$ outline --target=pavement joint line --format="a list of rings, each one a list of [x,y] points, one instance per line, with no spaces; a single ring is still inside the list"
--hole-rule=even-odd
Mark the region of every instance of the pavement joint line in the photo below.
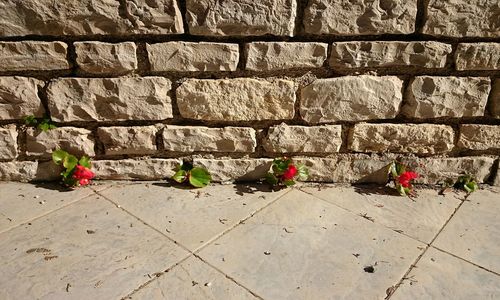
[[[315,198],[327,203],[331,205],[333,205],[357,217],[360,217],[360,213],[356,213],[355,211],[345,208],[335,203],[330,202],[309,192],[303,190],[299,188],[299,190]],[[399,234],[407,237],[416,241],[420,242],[424,244],[428,244],[428,242],[419,239],[411,236],[404,232],[400,231],[400,230],[389,227],[374,220],[373,223],[375,223],[380,226],[384,227]],[[366,199],[366,195],[360,195],[364,196]],[[461,198],[460,201],[462,201]]]
[[[467,198],[470,195],[466,195],[464,199],[458,205],[445,223],[430,242],[427,244],[425,248],[410,267],[397,284],[393,286],[394,288],[390,294],[385,298],[385,300],[389,300],[392,296],[403,283],[404,281],[423,256],[431,246],[447,225],[455,215],[462,205],[466,202]]]
[[[227,278],[239,286],[243,288],[253,295],[259,299],[264,299],[247,288],[214,266],[206,262],[198,255],[195,253],[200,251],[204,248],[208,246],[213,242],[221,237],[258,213],[272,204],[276,202],[287,194],[292,190],[290,189],[277,197],[269,203],[253,212],[248,216],[241,220],[233,226],[225,230],[208,241],[203,245],[193,251],[181,244],[159,230],[153,227],[149,224],[140,218],[136,216],[109,198],[101,194],[97,191],[94,192],[105,199],[110,202],[118,208],[135,218],[143,224],[164,236],[175,244],[187,251],[190,254],[177,263],[166,270],[162,272],[162,274],[144,283],[130,293],[121,299],[129,299],[132,295],[148,285],[155,280],[160,277],[165,273],[169,271],[173,268],[186,260],[192,256],[196,257],[225,276]]]
[[[90,190],[94,193],[75,200],[64,205],[56,208],[55,209],[42,214],[31,218],[26,221],[14,226],[2,231],[0,231],[0,235],[8,232],[19,227],[28,223],[30,223],[46,216],[56,212],[60,210],[70,206],[78,202],[93,196],[99,195],[100,197],[101,195],[96,193],[93,189]]]
[[[437,247],[438,246],[430,245],[433,248],[439,251],[454,257],[461,260],[465,262],[473,265],[481,269],[494,274],[498,276],[500,276],[500,273],[498,273],[494,271],[480,265],[476,263],[472,262],[457,255],[442,249]]]

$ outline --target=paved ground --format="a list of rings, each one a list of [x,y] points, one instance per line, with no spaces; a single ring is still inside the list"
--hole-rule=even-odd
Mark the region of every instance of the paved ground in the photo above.
[[[348,187],[325,185],[306,185],[273,193],[258,185],[216,185],[200,190],[179,189],[162,182],[150,183],[108,183],[69,192],[59,191],[56,186],[13,183],[0,183],[0,299],[224,299],[442,299],[500,299],[500,190],[481,190],[465,199],[465,194],[449,193],[441,197],[434,190],[421,190],[416,201],[391,195],[384,188]]]

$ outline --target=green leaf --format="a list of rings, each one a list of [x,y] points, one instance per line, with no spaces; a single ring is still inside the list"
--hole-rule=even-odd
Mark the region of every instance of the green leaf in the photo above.
[[[91,165],[90,158],[86,156],[82,156],[79,161],[78,164],[86,168],[91,168]]]
[[[177,182],[180,183],[184,182],[187,178],[188,172],[184,170],[179,169],[171,178],[172,179]]]
[[[476,182],[475,181],[471,181],[464,185],[464,189],[469,193],[475,192],[478,188],[478,186]]]
[[[192,170],[193,169],[193,165],[191,163],[187,162],[183,162],[180,166],[180,170],[183,170],[187,172]]]
[[[55,151],[52,154],[52,158],[55,164],[60,165],[65,159],[68,154],[66,151],[60,149]]]
[[[273,185],[277,185],[279,181],[277,177],[272,173],[268,172],[266,175],[265,179],[269,184]]]
[[[64,157],[63,165],[67,170],[71,171],[75,168],[78,163],[78,159],[74,156],[70,154],[67,154],[65,158]]]
[[[395,167],[397,175],[398,176],[399,176],[403,173],[405,172],[406,167],[405,165],[398,162],[395,162]]]
[[[283,184],[288,187],[289,186],[291,186],[295,184],[295,181],[293,180],[286,180],[282,182],[284,183]]]
[[[22,119],[24,119],[26,125],[32,126],[36,126],[38,122],[35,116],[31,115],[27,116],[26,116]]]
[[[396,164],[397,163],[393,162],[389,165],[388,170],[388,174],[389,174],[393,177],[391,178],[396,178],[398,176],[396,168]]]
[[[298,180],[303,181],[307,180],[309,176],[309,171],[307,167],[305,165],[301,164],[297,164],[296,167],[297,167],[298,175]]]
[[[291,159],[287,159],[279,158],[273,160],[273,170],[276,174],[280,174],[284,172],[288,167],[291,162],[292,162]]]
[[[36,127],[39,129],[45,132],[49,130],[50,129],[50,125],[47,123],[41,123]]]
[[[211,180],[211,176],[209,172],[206,169],[198,167],[196,167],[191,169],[189,176],[189,181],[192,186],[199,188],[207,186],[210,182]]]
[[[402,185],[398,184],[397,184],[396,188],[400,195],[402,196],[406,196],[406,192],[405,188]]]

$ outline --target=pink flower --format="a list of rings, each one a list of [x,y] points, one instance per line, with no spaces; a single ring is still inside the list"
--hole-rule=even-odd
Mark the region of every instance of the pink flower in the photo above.
[[[402,186],[406,188],[410,187],[411,185],[410,181],[419,177],[419,174],[415,172],[408,171],[404,171],[399,177],[398,180],[401,185]]]
[[[91,182],[89,181],[94,178],[95,174],[89,169],[83,166],[77,164],[75,172],[73,174],[73,178],[77,180],[81,186],[87,185]]]
[[[297,173],[297,168],[293,165],[289,165],[286,171],[283,173],[282,178],[284,180],[292,180],[295,176]]]

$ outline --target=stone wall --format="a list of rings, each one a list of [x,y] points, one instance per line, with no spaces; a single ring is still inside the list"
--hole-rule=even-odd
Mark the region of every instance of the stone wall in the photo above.
[[[185,159],[211,169],[215,180],[256,180],[266,172],[273,157],[287,155],[295,157],[310,168],[312,181],[341,182],[381,182],[384,167],[395,157],[405,161],[422,174],[421,183],[435,183],[464,172],[476,176],[479,181],[500,184],[498,169],[500,150],[500,8],[497,0],[236,0],[230,1],[210,0],[3,0],[0,5],[0,180],[48,180],[56,178],[59,171],[50,163],[50,153],[57,148],[92,156],[98,179],[160,179],[172,175],[172,166]],[[48,114],[59,128],[45,132],[23,126],[22,118],[29,115],[40,117]]]

